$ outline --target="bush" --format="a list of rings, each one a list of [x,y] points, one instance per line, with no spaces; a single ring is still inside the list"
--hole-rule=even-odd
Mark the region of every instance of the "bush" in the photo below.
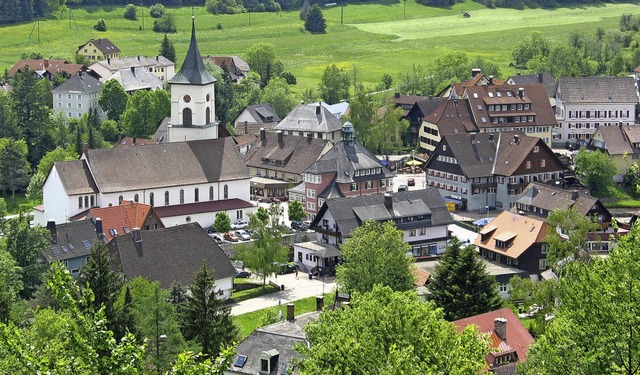
[[[106,23],[105,23],[104,19],[98,19],[96,24],[94,25],[94,29],[98,31],[107,31]]]
[[[287,71],[280,73],[280,77],[284,79],[289,85],[295,85],[297,84],[297,80],[295,76],[291,72]]]
[[[125,19],[132,20],[136,20],[137,18],[137,9],[134,4],[129,4],[125,6],[124,17]]]
[[[205,6],[208,12],[215,14],[236,14],[241,13],[245,11],[243,5],[235,0],[206,0]]]
[[[153,29],[156,32],[169,33],[173,33],[177,32],[175,22],[173,15],[169,13],[165,13],[161,18],[154,20],[154,24]]]
[[[159,3],[157,3],[150,7],[150,16],[154,18],[160,18],[165,14],[165,10],[163,5]]]
[[[223,28],[223,27],[221,23],[217,23],[216,27],[218,31],[219,30],[222,30]]]

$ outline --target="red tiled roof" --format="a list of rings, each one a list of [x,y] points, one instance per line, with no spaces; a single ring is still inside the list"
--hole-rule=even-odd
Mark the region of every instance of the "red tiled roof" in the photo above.
[[[453,324],[457,326],[458,331],[462,331],[467,325],[475,325],[480,333],[490,333],[490,341],[491,347],[499,352],[491,352],[485,357],[488,363],[493,362],[493,358],[501,354],[505,354],[513,350],[517,353],[519,361],[523,363],[526,361],[528,348],[535,341],[531,335],[518,319],[511,309],[506,308],[454,321]],[[506,319],[506,340],[502,340],[496,333],[494,329],[496,318],[502,318]]]
[[[82,64],[74,64],[68,63],[64,60],[53,60],[41,59],[39,60],[20,60],[9,70],[8,77],[12,77],[26,66],[35,71],[41,71],[45,70],[53,75],[61,71],[67,71],[71,76],[82,70],[83,66]]]
[[[143,225],[152,208],[152,206],[146,204],[127,201],[123,201],[121,205],[101,208],[90,208],[89,215],[95,223],[95,218],[100,218],[102,221],[103,230],[106,240],[109,241],[114,237],[110,232],[111,229],[116,229],[118,234],[125,234],[125,227],[131,231],[135,228],[142,228]]]

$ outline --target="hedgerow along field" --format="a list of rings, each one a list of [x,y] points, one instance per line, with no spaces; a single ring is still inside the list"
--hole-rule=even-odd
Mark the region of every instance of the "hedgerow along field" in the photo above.
[[[316,87],[326,66],[332,64],[348,70],[357,67],[357,80],[367,85],[375,85],[386,72],[396,78],[400,72],[411,69],[413,64],[429,66],[435,58],[453,50],[465,51],[471,58],[479,56],[497,63],[505,76],[515,72],[509,65],[514,45],[534,31],[538,31],[553,41],[565,41],[574,30],[592,34],[599,27],[606,29],[617,29],[620,15],[637,11],[639,7],[635,4],[608,4],[551,10],[535,9],[489,9],[469,0],[464,5],[464,11],[471,13],[470,19],[462,17],[462,4],[448,9],[428,7],[409,1],[389,4],[376,3],[348,5],[343,8],[344,25],[340,25],[341,7],[330,7],[323,10],[328,26],[326,34],[315,35],[304,32],[298,11],[274,13],[247,13],[235,15],[212,15],[202,7],[166,8],[175,16],[178,32],[169,36],[176,48],[178,64],[182,61],[188,47],[192,10],[195,14],[199,47],[202,54],[219,55],[243,55],[247,48],[258,42],[271,43],[288,70],[292,71],[298,79],[298,85],[293,88],[295,92],[301,92],[308,87]],[[47,57],[60,57],[72,60],[77,47],[91,38],[107,37],[120,47],[123,56],[157,55],[163,34],[152,32],[153,20],[144,7],[144,30],[140,30],[143,22],[139,8],[137,21],[124,20],[123,15],[124,7],[104,7],[72,8],[73,21],[69,19],[69,13],[56,14],[54,18],[28,23],[0,27],[0,69],[10,68],[22,53],[36,51]],[[92,29],[99,18],[105,19],[108,30],[102,33]]]

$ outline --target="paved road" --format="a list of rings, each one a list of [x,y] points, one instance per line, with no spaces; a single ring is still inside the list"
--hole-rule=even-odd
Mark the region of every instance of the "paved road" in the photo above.
[[[316,278],[309,280],[307,274],[299,273],[298,279],[295,278],[295,274],[280,275],[277,277],[268,278],[279,285],[285,285],[285,290],[263,296],[250,299],[232,305],[231,312],[232,315],[238,315],[278,305],[279,304],[285,305],[290,302],[305,298],[323,294],[333,291],[335,287],[335,278],[331,278],[327,277],[323,285],[322,278]]]

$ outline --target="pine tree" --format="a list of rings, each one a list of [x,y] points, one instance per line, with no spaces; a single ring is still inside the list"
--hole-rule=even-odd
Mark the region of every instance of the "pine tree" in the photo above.
[[[202,353],[211,357],[216,357],[227,346],[238,338],[238,329],[234,324],[228,307],[222,307],[223,302],[217,298],[215,284],[212,270],[208,270],[204,261],[202,267],[198,270],[190,287],[191,294],[185,295],[185,302],[181,310],[181,329],[185,338],[196,342],[202,347]]]
[[[160,54],[168,59],[173,62],[175,62],[176,58],[175,48],[174,48],[173,44],[168,38],[167,34],[164,34],[164,36],[160,49]]]
[[[314,4],[311,8],[307,15],[305,22],[305,30],[306,30],[312,33],[324,33],[326,29],[326,20],[324,19],[322,11],[318,4]]]
[[[478,254],[472,246],[465,246],[454,236],[450,241],[432,277],[432,281],[429,287],[431,294],[430,299],[435,302],[437,307],[442,307],[446,320],[455,320],[495,310],[501,306],[501,299],[498,295],[496,281],[487,273],[484,265]]]

